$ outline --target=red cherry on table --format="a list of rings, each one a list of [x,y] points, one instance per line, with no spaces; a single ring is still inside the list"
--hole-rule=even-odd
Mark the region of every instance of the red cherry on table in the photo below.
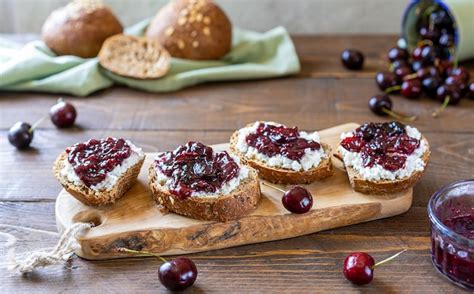
[[[402,83],[401,88],[401,94],[406,97],[411,99],[415,99],[421,96],[422,91],[422,87],[421,83],[419,79],[412,79],[410,80],[406,80]]]
[[[355,252],[348,255],[344,260],[343,273],[347,280],[357,285],[364,285],[370,283],[373,279],[373,275],[375,262],[373,258],[368,254],[364,252]]]
[[[168,289],[172,291],[180,291],[185,289],[193,285],[196,279],[198,274],[197,269],[193,261],[188,258],[184,257],[180,257],[170,261],[164,263],[159,267],[158,276],[162,284]]]
[[[57,104],[51,107],[50,112],[50,117],[52,122],[59,128],[65,128],[73,126],[76,118],[77,114],[75,107],[71,103],[63,101],[64,100],[60,99]]]
[[[385,71],[381,71],[376,74],[376,83],[380,90],[384,91],[389,88],[392,87],[396,86],[398,83],[396,75],[391,72]]]
[[[402,65],[394,70],[394,73],[399,80],[401,80],[406,76],[412,73],[412,69],[408,66],[404,66]]]
[[[358,70],[362,69],[364,61],[364,55],[360,51],[352,49],[345,49],[341,54],[341,60],[343,64],[347,69],[354,70]]]
[[[8,139],[10,143],[14,146],[19,149],[24,149],[28,147],[32,141],[34,133],[31,125],[27,123],[18,121],[20,122],[15,123],[9,130],[8,133]]]
[[[388,51],[387,56],[390,61],[393,62],[397,60],[406,60],[409,58],[409,54],[407,50],[397,47],[393,47]]]
[[[282,203],[285,208],[291,212],[294,213],[300,214],[308,212],[312,207],[313,203],[313,199],[311,193],[306,189],[300,186],[295,186],[284,193],[284,195],[282,198]]]

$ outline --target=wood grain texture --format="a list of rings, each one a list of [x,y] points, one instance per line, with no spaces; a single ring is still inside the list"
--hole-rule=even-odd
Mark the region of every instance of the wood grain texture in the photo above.
[[[412,202],[412,189],[392,195],[365,195],[353,191],[340,162],[335,163],[335,174],[331,177],[305,186],[314,196],[315,204],[310,212],[299,215],[289,213],[281,204],[281,192],[261,184],[262,200],[256,210],[249,215],[236,220],[224,223],[195,220],[171,213],[162,213],[153,200],[149,189],[147,168],[152,163],[157,153],[148,153],[141,173],[136,184],[113,206],[102,208],[88,207],[74,198],[63,189],[56,200],[56,218],[59,230],[63,231],[74,222],[93,222],[97,225],[78,239],[82,247],[76,254],[87,259],[106,259],[131,256],[117,252],[117,248],[123,247],[136,250],[146,250],[162,255],[172,255],[212,250],[294,237],[329,229],[405,213],[410,207]],[[340,134],[354,129],[359,125],[351,123],[320,131],[321,140],[335,151],[340,140]],[[228,150],[228,144],[214,145],[215,150]]]
[[[18,153],[6,141],[6,132],[16,120],[34,121],[45,115],[58,96],[35,93],[0,93],[0,261],[4,260],[5,244],[10,236],[17,237],[18,252],[53,246],[57,241],[53,202],[61,188],[52,175],[51,166],[57,154],[69,145],[92,137],[119,136],[130,138],[149,152],[169,149],[190,139],[198,139],[207,144],[225,142],[236,128],[258,119],[266,119],[299,126],[303,129],[324,128],[350,121],[361,122],[383,120],[368,111],[366,104],[369,97],[379,92],[372,78],[379,65],[383,67],[385,51],[395,42],[396,36],[301,36],[293,38],[302,64],[302,74],[284,79],[208,84],[169,94],[151,94],[118,87],[103,91],[85,99],[71,98],[79,110],[78,127],[70,130],[57,130],[47,120],[35,134],[34,149]],[[461,292],[436,273],[431,263],[429,252],[429,221],[426,214],[426,205],[431,194],[441,186],[455,180],[474,177],[474,101],[465,100],[458,106],[449,108],[439,119],[431,119],[430,112],[440,104],[425,98],[413,101],[394,96],[394,110],[420,115],[420,119],[413,124],[426,135],[432,148],[430,164],[422,180],[414,189],[413,206],[407,213],[390,218],[326,231],[290,239],[194,254],[190,255],[199,268],[199,276],[195,286],[188,293],[263,292],[307,293],[320,292],[368,292],[380,293],[407,292],[454,293]],[[1,292],[16,293],[81,291],[87,293],[107,292],[122,293],[147,293],[166,292],[155,277],[159,262],[151,257],[104,261],[91,261],[75,258],[68,268],[60,266],[40,270],[32,274],[20,275],[0,269]],[[342,278],[342,260],[351,251],[367,251],[380,261],[404,247],[410,250],[394,261],[377,269],[374,281],[366,287],[355,287]],[[349,47],[362,49],[367,56],[367,68],[362,72],[347,71],[340,64],[339,53]],[[13,36],[17,41],[33,40],[34,36]],[[463,64],[473,73],[474,61]]]

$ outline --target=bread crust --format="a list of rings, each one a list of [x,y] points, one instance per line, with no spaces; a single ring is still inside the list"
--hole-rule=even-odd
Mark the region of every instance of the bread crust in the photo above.
[[[104,43],[99,53],[99,59],[101,66],[114,73],[123,76],[138,79],[155,79],[166,75],[170,68],[170,54],[160,45],[158,41],[147,38],[119,34],[108,38]]]
[[[85,58],[89,58],[97,56],[104,41],[109,37],[116,34],[122,33],[123,29],[122,25],[112,12],[107,6],[100,4],[87,4],[87,2],[81,2],[77,1],[71,3],[52,12],[46,20],[42,28],[42,39],[50,49],[58,55],[73,55]]]
[[[156,169],[153,162],[149,168],[149,184],[153,197],[156,203],[163,206],[170,211],[192,218],[201,220],[226,222],[240,218],[250,213],[256,209],[261,198],[260,185],[258,179],[257,172],[249,167],[249,177],[243,180],[239,186],[228,195],[219,195],[208,197],[189,197],[183,200],[179,200],[164,187],[158,183]]]
[[[177,0],[169,3],[160,10],[150,24],[146,32],[146,36],[159,41],[169,52],[174,57],[198,60],[208,60],[219,59],[231,51],[232,31],[232,26],[230,21],[224,12],[220,7],[211,1],[205,0]]]
[[[84,185],[78,186],[70,182],[64,177],[60,173],[64,166],[64,161],[67,157],[67,153],[64,151],[59,155],[54,164],[53,168],[53,172],[58,181],[59,181],[65,190],[84,204],[90,206],[101,206],[113,204],[127,192],[135,182],[137,178],[145,158],[146,157],[141,158],[136,164],[132,166],[120,177],[115,185],[111,189],[103,191],[95,191]]]
[[[377,195],[392,194],[404,191],[412,187],[418,183],[427,167],[429,160],[430,155],[429,144],[427,140],[423,136],[422,140],[424,140],[427,148],[425,152],[422,157],[422,159],[425,163],[425,168],[421,171],[415,171],[411,176],[399,179],[393,181],[389,180],[377,180],[379,181],[368,180],[361,178],[356,170],[351,167],[346,167],[347,174],[351,185],[355,191],[367,194]]]
[[[273,183],[282,184],[306,184],[332,176],[334,171],[331,159],[331,149],[327,144],[321,143],[321,145],[326,154],[326,158],[322,160],[318,166],[305,171],[295,171],[290,169],[271,167],[259,160],[246,158],[236,147],[238,139],[239,132],[235,131],[231,137],[230,142],[230,151],[241,159],[242,162],[258,170],[259,174],[259,177]],[[250,123],[247,127],[252,125]]]

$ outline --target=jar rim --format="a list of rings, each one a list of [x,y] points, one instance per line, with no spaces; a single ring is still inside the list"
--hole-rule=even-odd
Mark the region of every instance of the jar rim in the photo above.
[[[446,185],[441,188],[432,195],[429,201],[428,206],[428,215],[430,219],[432,224],[444,235],[454,240],[459,243],[467,244],[470,247],[474,247],[474,239],[470,239],[454,231],[445,225],[443,223],[436,214],[435,206],[435,202],[444,194],[449,191],[460,186],[467,184],[472,184],[474,187],[474,179],[466,179],[464,180],[460,180]]]

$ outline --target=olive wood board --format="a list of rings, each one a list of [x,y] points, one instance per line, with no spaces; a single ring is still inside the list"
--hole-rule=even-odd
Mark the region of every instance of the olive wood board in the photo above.
[[[205,251],[289,238],[392,216],[406,212],[411,207],[413,189],[397,194],[377,196],[361,194],[352,190],[342,164],[334,158],[335,173],[333,177],[304,186],[312,193],[314,202],[312,209],[304,214],[292,214],[284,208],[281,202],[282,193],[261,184],[262,199],[257,209],[249,215],[237,220],[224,223],[192,219],[172,213],[164,213],[153,201],[148,185],[148,168],[157,153],[148,153],[137,182],[126,194],[112,206],[97,208],[86,206],[62,189],[57,199],[55,209],[57,225],[60,232],[75,222],[92,222],[97,225],[78,237],[80,248],[76,253],[83,258],[95,260],[129,257],[126,253],[119,253],[116,248],[125,247],[130,249],[148,251],[162,255],[174,255]],[[357,128],[357,124],[349,123],[320,131],[321,141],[329,144],[334,152],[340,140],[340,134]],[[216,150],[225,150],[228,144],[213,145]]]

